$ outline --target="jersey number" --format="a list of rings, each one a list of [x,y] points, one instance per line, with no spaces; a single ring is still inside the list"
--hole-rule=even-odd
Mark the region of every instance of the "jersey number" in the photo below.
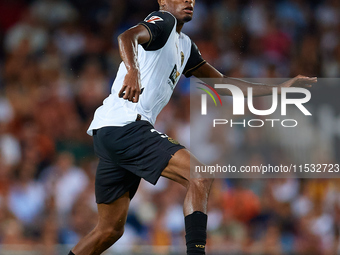
[[[162,133],[154,129],[149,130],[153,133],[154,132],[159,133],[157,134],[161,135],[162,138],[166,138],[169,137],[165,134],[162,134]]]

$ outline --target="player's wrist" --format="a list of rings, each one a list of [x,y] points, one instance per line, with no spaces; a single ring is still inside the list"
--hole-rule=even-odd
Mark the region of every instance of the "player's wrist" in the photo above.
[[[127,72],[130,73],[138,74],[139,73],[139,69],[138,66],[127,66],[129,67],[125,67],[127,68]]]

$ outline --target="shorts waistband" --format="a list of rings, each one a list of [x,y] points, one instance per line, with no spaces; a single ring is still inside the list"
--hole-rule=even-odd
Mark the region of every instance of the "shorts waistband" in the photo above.
[[[141,119],[141,115],[139,114],[138,113],[135,121],[140,121]],[[97,133],[98,129],[93,129],[92,132],[92,133],[94,137]]]

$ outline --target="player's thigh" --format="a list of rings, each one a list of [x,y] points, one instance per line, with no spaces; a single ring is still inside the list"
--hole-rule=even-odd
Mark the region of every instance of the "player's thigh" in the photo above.
[[[180,149],[173,155],[168,164],[166,168],[162,171],[162,176],[177,182],[181,184],[186,187],[189,184],[190,180],[190,173],[191,169],[195,166],[199,166],[203,165],[191,152],[186,149]]]
[[[98,225],[97,227],[103,230],[111,231],[120,231],[124,229],[124,226],[127,218],[130,201],[130,197],[129,192],[127,192],[111,203],[109,204],[100,203],[102,204],[97,204],[98,210]]]

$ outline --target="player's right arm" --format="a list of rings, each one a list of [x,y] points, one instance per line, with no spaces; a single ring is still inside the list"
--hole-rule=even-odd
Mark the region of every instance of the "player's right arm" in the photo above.
[[[146,19],[130,29],[121,34],[118,38],[120,54],[123,61],[128,71],[125,77],[122,88],[119,93],[119,96],[135,103],[138,102],[141,89],[141,85],[140,72],[138,64],[138,43],[142,46],[145,51],[155,51],[161,49],[166,43],[176,23],[176,21],[173,15],[167,12],[159,11],[150,13]]]
[[[127,73],[124,79],[122,87],[119,93],[119,97],[126,99],[135,103],[138,102],[141,90],[141,86],[140,73],[138,62],[138,44],[144,44],[150,41],[150,34],[145,26],[141,25],[136,26],[131,28],[122,33],[118,38],[119,48],[120,55],[127,69]]]

